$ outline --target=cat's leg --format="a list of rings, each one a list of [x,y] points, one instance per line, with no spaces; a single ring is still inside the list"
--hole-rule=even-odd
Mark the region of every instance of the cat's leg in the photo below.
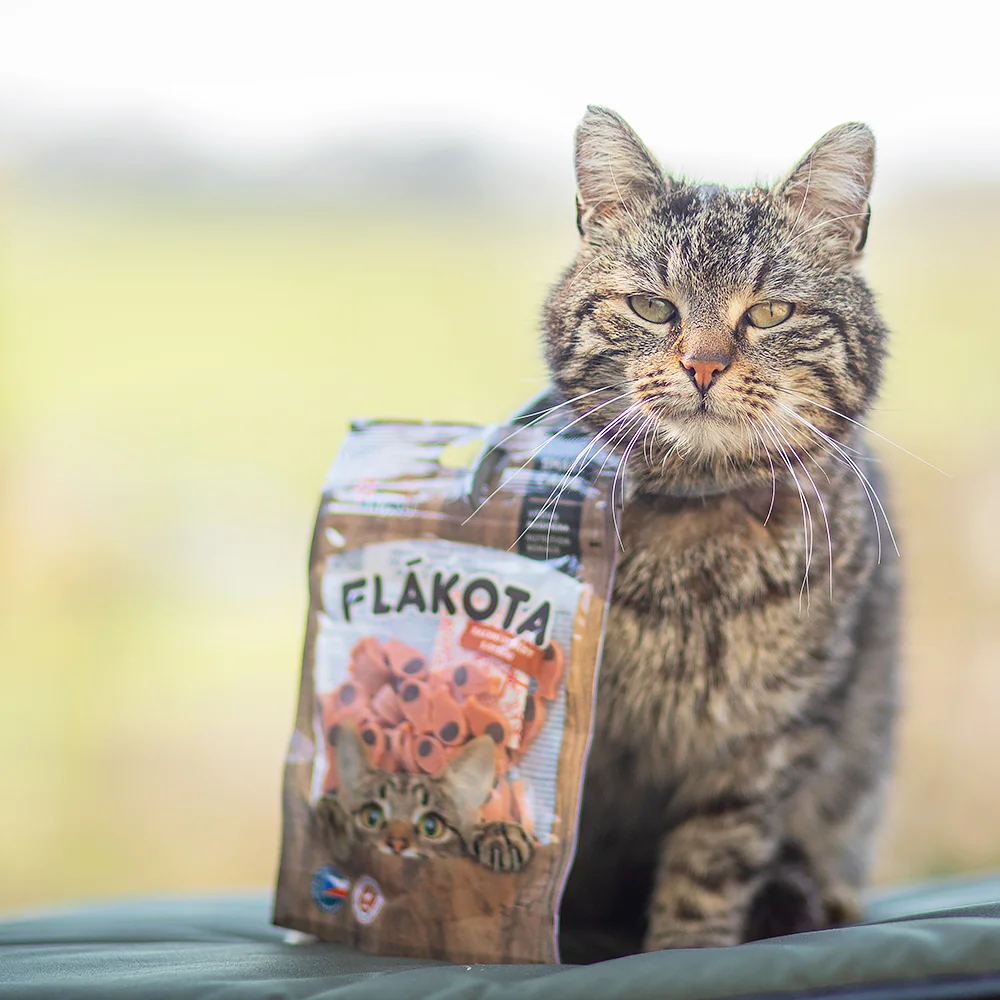
[[[514,873],[522,870],[530,861],[535,851],[531,839],[522,827],[515,823],[491,822],[477,827],[469,849],[473,857],[479,864],[496,872]]]
[[[896,709],[897,593],[893,567],[879,569],[851,634],[851,655],[829,673],[831,683],[790,728],[769,741],[758,739],[727,759],[724,771],[689,778],[681,794],[685,802],[661,850],[644,947],[650,949],[720,945],[855,921],[862,915],[860,902],[887,777]]]
[[[748,801],[737,792],[727,792],[692,806],[668,835],[662,848],[648,912],[648,923],[643,945],[645,951],[673,948],[721,946],[739,943],[749,906],[765,878],[778,849],[779,831],[767,799]]]
[[[728,758],[713,788],[711,774],[687,781],[681,812],[661,851],[645,942],[646,949],[724,944],[853,921],[861,917],[861,899],[889,768],[897,705],[898,563],[887,560],[876,568],[850,631],[845,658],[825,671],[828,684],[779,737],[754,741]]]
[[[817,873],[805,853],[800,842],[785,838],[769,871],[752,898],[741,935],[741,941],[753,941],[822,928],[826,922],[822,889]]]
[[[792,801],[788,815],[785,853],[791,858],[791,868],[806,868],[815,880],[820,901],[819,927],[826,927],[857,922],[862,918],[862,891],[866,885],[877,826],[881,816],[887,774],[879,768],[887,762],[887,741],[892,729],[891,718],[885,718],[884,736],[878,739],[869,731],[870,742],[850,742],[832,747],[812,781],[806,783]],[[751,918],[745,939],[752,940],[778,933],[790,933],[797,929],[781,926],[767,933]],[[762,912],[757,915],[767,927],[773,924],[772,915]],[[777,880],[784,880],[783,864],[780,858],[774,875]]]
[[[831,692],[824,709],[831,740],[813,778],[804,784],[791,800],[787,823],[788,835],[798,845],[819,881],[823,899],[823,926],[855,922],[861,918],[861,892],[866,882],[890,770],[898,699],[898,564],[887,560],[876,569],[874,579],[853,634],[854,655],[845,668],[845,685]]]
[[[785,819],[790,798],[813,774],[816,759],[829,740],[823,726],[802,722],[764,739],[759,737],[732,749],[722,762],[686,776],[672,804],[672,824],[660,848],[644,943],[644,950],[732,945],[743,941],[748,915],[772,876],[786,836]],[[803,930],[818,912],[813,881],[807,878],[796,882],[804,897],[795,912],[806,915],[794,929]]]

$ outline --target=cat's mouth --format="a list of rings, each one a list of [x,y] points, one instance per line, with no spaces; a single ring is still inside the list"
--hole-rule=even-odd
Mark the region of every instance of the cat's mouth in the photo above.
[[[408,858],[418,858],[423,856],[416,848],[409,844],[403,845],[397,841],[391,844],[384,842],[378,843],[378,848],[379,852],[392,856],[396,856]]]
[[[651,466],[661,465],[667,455],[693,456],[713,460],[745,460],[752,449],[747,428],[749,417],[745,410],[732,402],[712,398],[712,392],[695,397],[642,399],[639,405],[646,422],[640,421],[642,445],[632,449],[632,456],[640,456]]]
[[[698,395],[694,396],[641,398],[639,406],[646,418],[660,424],[669,425],[681,430],[686,427],[715,425],[729,427],[738,425],[745,416],[730,403],[721,401],[710,394]]]

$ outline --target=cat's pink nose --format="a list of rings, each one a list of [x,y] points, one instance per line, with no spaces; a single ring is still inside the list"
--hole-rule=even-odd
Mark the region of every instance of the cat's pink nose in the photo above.
[[[728,367],[731,359],[722,355],[686,355],[680,359],[682,367],[686,369],[693,382],[703,395],[708,390],[717,375]]]
[[[388,839],[388,845],[394,853],[399,854],[408,847],[408,842],[405,838],[399,837],[392,837]]]

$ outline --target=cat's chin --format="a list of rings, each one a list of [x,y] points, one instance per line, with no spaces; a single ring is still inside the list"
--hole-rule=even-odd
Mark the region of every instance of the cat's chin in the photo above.
[[[629,479],[638,492],[656,492],[679,496],[702,496],[733,491],[771,481],[770,466],[760,460],[759,450],[754,448],[746,424],[704,411],[692,415],[663,417],[659,422],[655,441],[631,450],[629,460]]]
[[[684,456],[709,463],[739,461],[748,458],[752,454],[753,446],[746,424],[717,413],[700,409],[682,416],[668,416],[660,419],[657,437]]]

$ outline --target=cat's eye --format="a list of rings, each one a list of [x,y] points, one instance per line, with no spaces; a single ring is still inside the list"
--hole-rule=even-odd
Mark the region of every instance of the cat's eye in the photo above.
[[[436,813],[431,812],[426,814],[419,820],[418,827],[419,831],[423,837],[433,840],[442,837],[446,830],[446,826],[442,818]]]
[[[745,315],[746,320],[751,326],[762,329],[773,327],[783,322],[791,316],[794,310],[794,304],[780,301],[766,301],[755,305],[749,309]]]
[[[366,829],[374,830],[380,828],[384,823],[384,812],[381,806],[375,803],[368,803],[361,808],[358,814],[358,818],[360,825]]]
[[[637,294],[627,296],[627,302],[632,311],[638,316],[648,322],[656,324],[664,324],[669,322],[677,316],[677,308],[673,303],[666,299]]]

